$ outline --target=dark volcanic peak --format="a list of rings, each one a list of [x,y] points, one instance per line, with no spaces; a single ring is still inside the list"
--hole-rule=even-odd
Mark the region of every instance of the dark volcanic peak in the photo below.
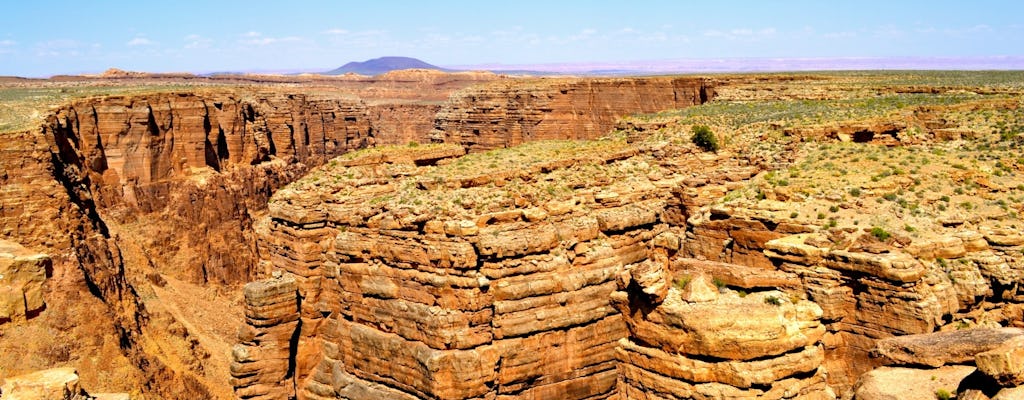
[[[365,75],[376,75],[396,70],[411,69],[430,69],[444,71],[448,70],[425,62],[415,58],[390,56],[388,57],[382,57],[361,62],[350,62],[338,68],[324,73],[327,75],[339,75],[347,73],[355,73]]]

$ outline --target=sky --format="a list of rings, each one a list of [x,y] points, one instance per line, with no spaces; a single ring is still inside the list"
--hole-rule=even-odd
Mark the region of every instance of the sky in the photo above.
[[[97,73],[112,67],[133,71],[205,73],[227,71],[270,72],[325,71],[346,63],[384,56],[409,56],[440,66],[512,66],[541,64],[635,62],[682,59],[884,57],[967,57],[1024,56],[1024,2],[1016,0],[996,1],[893,0],[881,1],[681,1],[568,1],[564,0],[460,1],[258,1],[188,1],[39,1],[7,1],[0,16],[0,75],[42,77],[58,74]]]

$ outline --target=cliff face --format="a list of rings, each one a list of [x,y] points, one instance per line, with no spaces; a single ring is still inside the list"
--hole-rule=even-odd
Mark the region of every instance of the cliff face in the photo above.
[[[301,95],[267,94],[239,94],[161,94],[137,97],[111,97],[77,102],[55,112],[43,129],[44,135],[53,138],[60,165],[79,174],[97,208],[109,222],[124,226],[143,242],[141,246],[159,272],[198,282],[243,282],[251,278],[256,257],[251,238],[247,236],[251,222],[250,214],[263,208],[267,198],[278,187],[296,178],[311,165],[317,165],[336,155],[373,144],[366,110],[361,103],[349,100],[312,99]]]
[[[670,190],[695,171],[707,180],[721,181],[723,176],[748,178],[761,168],[748,160],[702,159],[691,148],[661,145],[654,148],[635,148],[623,142],[550,142],[436,162],[446,146],[435,145],[400,148],[401,156],[361,152],[315,172],[274,196],[260,242],[270,264],[298,283],[299,329],[283,318],[280,328],[298,333],[294,346],[294,380],[301,398],[381,398],[550,398],[583,399],[609,397],[629,384],[641,390],[657,383],[634,373],[643,369],[662,371],[645,363],[623,372],[643,345],[678,352],[691,347],[656,341],[673,336],[671,329],[656,328],[676,318],[652,313],[657,304],[680,298],[671,285],[671,265],[680,254],[679,215],[669,211],[677,201]],[[734,343],[748,328],[729,330],[719,347],[697,356],[755,358],[783,354],[778,364],[801,358],[801,367],[780,367],[753,382],[762,386],[774,378],[802,384],[801,394],[825,391],[818,342],[823,332],[817,307],[807,302],[780,308],[764,305],[764,325],[765,353],[736,356]],[[254,393],[282,393],[261,387],[259,382],[238,377],[235,393],[244,396]],[[257,371],[261,361],[236,355],[236,364],[254,370],[246,376],[276,376],[272,369]],[[724,322],[745,305],[725,304],[713,308]],[[777,337],[778,330],[799,330],[790,337]],[[696,383],[717,383],[720,378],[702,377]],[[253,291],[276,282],[251,283]],[[780,313],[792,321],[776,326]],[[692,315],[707,316],[697,305]],[[273,365],[273,354],[262,365]]]
[[[527,81],[501,81],[469,88],[456,92],[438,114],[433,135],[435,141],[462,144],[472,151],[482,151],[502,147],[508,147],[535,140],[558,139],[592,139],[608,133],[618,118],[631,113],[647,113],[702,104],[714,97],[714,89],[707,80],[700,78],[625,78],[621,79],[558,79]]]
[[[209,328],[155,299],[149,285],[164,286],[164,276],[203,284],[245,282],[254,276],[257,264],[255,241],[251,233],[252,216],[266,209],[266,200],[275,189],[299,177],[307,169],[343,152],[373,145],[365,107],[356,100],[315,99],[302,95],[224,91],[215,93],[159,94],[82,100],[55,110],[37,130],[4,134],[0,199],[0,226],[5,237],[52,255],[52,277],[41,284],[45,307],[39,311],[34,279],[27,287],[29,316],[39,315],[7,336],[4,347],[5,375],[75,362],[83,371],[82,379],[93,387],[139,390],[160,396],[225,397],[226,376],[218,376],[218,358],[227,369],[225,357],[201,346],[198,339],[211,343]],[[103,380],[102,374],[117,374],[121,379]]]

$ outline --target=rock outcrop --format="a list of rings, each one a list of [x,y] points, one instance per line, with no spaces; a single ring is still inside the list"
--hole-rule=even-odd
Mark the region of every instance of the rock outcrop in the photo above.
[[[44,254],[34,253],[17,244],[0,239],[0,324],[12,321],[22,320],[33,317],[44,309],[46,305],[43,294],[44,288],[44,282],[52,273],[52,261],[48,255]]]
[[[4,399],[17,400],[129,400],[128,393],[103,393],[89,394],[81,385],[77,371],[73,368],[55,368],[7,378],[0,381],[0,394]]]
[[[736,384],[753,393],[773,393],[778,398],[825,391],[824,375],[818,371],[822,354],[817,342],[823,333],[819,308],[807,302],[786,306],[766,305],[760,293],[749,298],[763,314],[763,353],[736,355],[738,342],[757,347],[756,340],[741,339],[743,329],[726,330],[710,342],[712,328],[671,339],[687,330],[636,317],[636,333],[628,330],[622,314],[645,313],[657,305],[651,300],[679,295],[671,287],[670,258],[680,249],[680,238],[668,222],[679,220],[665,210],[675,201],[671,189],[696,171],[704,177],[722,173],[751,177],[757,165],[699,156],[692,147],[662,143],[649,147],[635,147],[621,140],[583,142],[548,142],[448,159],[460,155],[461,145],[436,145],[370,150],[344,156],[276,194],[271,203],[269,219],[261,236],[266,261],[297,280],[301,302],[301,335],[294,350],[301,396],[309,398],[600,398],[621,391],[622,363],[644,354],[666,354],[651,363],[702,363],[710,357],[735,357],[707,368],[718,371],[698,378],[674,377],[680,386],[705,383],[732,394],[721,385]],[[645,287],[639,300],[613,307],[614,293],[633,287],[622,276]],[[694,304],[695,310],[670,309],[669,314],[721,311],[723,318],[744,305]],[[760,390],[776,378],[785,383],[774,389]],[[785,384],[800,384],[803,389],[782,393]],[[679,350],[707,342],[706,350]],[[767,365],[774,365],[770,372],[752,372]],[[769,339],[781,331],[791,336]],[[752,371],[729,374],[731,368]]]
[[[286,399],[294,397],[294,384],[288,381],[294,373],[293,341],[299,333],[299,299],[295,280],[289,277],[248,283],[244,288],[246,323],[240,328],[238,336],[239,343],[232,348],[231,382],[237,396],[241,398],[272,399]]]
[[[514,146],[528,141],[554,139],[592,139],[607,134],[615,125],[616,119],[631,113],[647,113],[702,104],[714,97],[714,89],[707,80],[700,78],[601,78],[597,79],[543,79],[527,81],[500,81],[456,91],[437,115],[436,130],[432,135],[435,141],[463,144],[471,151],[484,151],[496,148]]]

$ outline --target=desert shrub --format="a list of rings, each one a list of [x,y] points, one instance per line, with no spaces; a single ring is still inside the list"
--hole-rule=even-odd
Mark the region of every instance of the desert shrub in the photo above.
[[[891,233],[888,232],[884,229],[878,226],[871,228],[870,233],[877,239],[881,241],[886,241],[891,237]]]
[[[765,303],[770,305],[779,306],[782,304],[782,300],[779,298],[775,296],[768,296],[764,298]]]
[[[692,135],[690,140],[696,145],[706,151],[716,151],[720,148],[716,138],[709,127],[705,125],[696,125],[691,128]]]
[[[674,281],[674,286],[678,289],[682,290],[683,289],[688,285],[692,278],[690,275],[683,275],[679,277]]]
[[[945,389],[939,388],[941,389],[936,390],[935,394],[937,399],[940,400],[949,400],[953,398],[953,394],[947,390]]]

